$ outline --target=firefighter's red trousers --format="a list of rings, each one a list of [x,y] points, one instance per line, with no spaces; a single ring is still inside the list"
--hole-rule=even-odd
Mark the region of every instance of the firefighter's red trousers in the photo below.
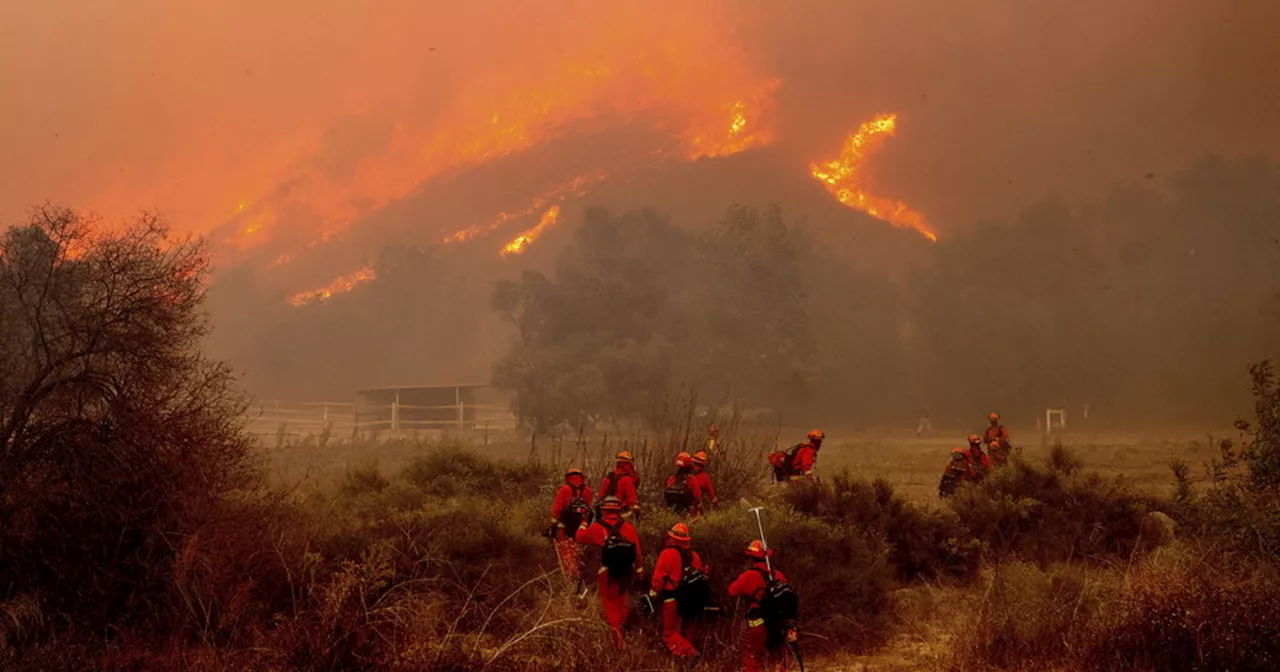
[[[779,670],[783,668],[789,654],[784,643],[772,651],[768,648],[768,630],[762,621],[754,619],[748,621],[748,626],[745,631],[743,647],[743,663],[745,672],[762,672],[766,670]]]
[[[611,576],[607,570],[601,569],[597,576],[598,587],[604,618],[612,630],[613,643],[616,648],[623,648],[624,644],[623,629],[629,610],[629,588],[632,576],[616,577]]]
[[[662,610],[663,643],[674,656],[680,658],[696,656],[698,652],[691,642],[696,639],[696,624],[692,622],[683,622],[679,615],[676,602],[672,597],[663,601]]]
[[[561,570],[567,576],[574,578],[580,578],[581,548],[572,538],[564,536],[564,530],[557,530],[557,536],[554,542]]]

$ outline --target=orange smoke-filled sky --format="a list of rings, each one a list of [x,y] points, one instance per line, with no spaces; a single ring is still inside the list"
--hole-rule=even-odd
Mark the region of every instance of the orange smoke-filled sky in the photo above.
[[[879,112],[896,112],[901,126],[892,150],[876,158],[876,182],[947,228],[1007,212],[1046,194],[1086,192],[1181,165],[1206,151],[1280,153],[1280,4],[1263,0],[1152,0],[1037,3],[1014,0],[871,2],[856,0],[487,1],[329,0],[113,1],[45,0],[7,3],[0,41],[0,222],[18,221],[29,206],[49,199],[121,218],[141,209],[159,209],[180,229],[206,233],[262,200],[283,195],[318,206],[331,223],[349,222],[410,192],[423,180],[489,156],[517,151],[569,124],[626,123],[642,108],[692,150],[698,136],[722,128],[724,104],[747,98],[752,115],[797,170],[837,152],[846,134]]]

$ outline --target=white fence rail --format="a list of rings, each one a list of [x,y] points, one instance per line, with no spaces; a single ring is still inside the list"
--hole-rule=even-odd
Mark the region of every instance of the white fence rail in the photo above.
[[[417,406],[394,403],[384,406],[362,407],[350,402],[301,402],[267,401],[256,404],[250,411],[248,430],[261,439],[279,442],[292,442],[311,437],[324,437],[329,440],[382,437],[388,438],[437,433],[498,433],[515,431],[516,420],[505,405],[459,403],[445,406]]]

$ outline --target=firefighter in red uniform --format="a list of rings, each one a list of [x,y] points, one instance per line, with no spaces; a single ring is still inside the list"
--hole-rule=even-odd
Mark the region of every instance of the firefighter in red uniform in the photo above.
[[[689,566],[705,573],[706,568],[697,552],[691,549],[691,538],[688,526],[683,523],[676,523],[668,532],[664,547],[657,557],[651,581],[650,599],[660,600],[663,644],[676,658],[689,658],[699,654],[692,642],[696,638],[697,620],[681,618],[676,593],[684,577],[685,555],[689,557]]]
[[[675,512],[695,517],[699,515],[703,502],[703,494],[700,483],[693,471],[693,458],[686,452],[680,452],[673,461],[676,471],[667,478],[664,485],[664,503]]]
[[[807,441],[799,446],[792,461],[792,470],[790,478],[792,481],[810,479],[822,443],[825,438],[825,433],[816,429],[809,432],[807,436]]]
[[[765,557],[774,555],[772,549],[766,550],[761,540],[753,540],[746,549],[746,554],[752,561],[751,567],[739,575],[728,587],[729,597],[744,597],[748,602],[746,630],[744,635],[743,660],[745,672],[758,672],[765,669],[766,664],[776,670],[783,669],[788,655],[785,636],[770,638],[769,626],[765,622],[760,603],[768,586],[766,575],[773,581],[785,582],[787,578],[778,570],[769,568]]]
[[[982,449],[982,437],[976,434],[972,434],[968,438],[969,448],[965,453],[970,471],[969,480],[975,483],[981,483],[990,471],[994,468],[995,464],[991,457]]]
[[[634,581],[643,578],[644,572],[643,558],[639,538],[635,528],[631,523],[622,519],[623,506],[615,496],[605,496],[600,507],[601,517],[589,526],[584,523],[576,533],[576,540],[579,544],[595,546],[601,548],[601,564],[597,577],[598,588],[605,620],[611,628],[614,646],[619,649],[624,647],[623,626],[629,611],[629,595]]]
[[[1009,451],[1008,445],[998,440],[994,439],[988,442],[987,453],[990,457],[995,467],[1001,467],[1008,461]]]
[[[614,496],[619,500],[623,508],[623,515],[638,514],[640,508],[637,491],[638,483],[638,476],[634,466],[632,454],[628,451],[622,451],[617,454],[614,471],[603,478],[600,488],[600,497]]]
[[[981,441],[985,444],[989,444],[993,441],[999,442],[1006,451],[1011,445],[1009,433],[1005,426],[1001,424],[1001,418],[998,413],[993,412],[988,415],[989,426],[985,431]]]
[[[691,462],[693,477],[698,487],[698,493],[701,498],[699,504],[701,510],[717,507],[720,503],[715,491],[710,475],[706,470],[709,463],[708,453],[700,451],[692,456]]]
[[[589,520],[593,493],[585,483],[585,478],[581,469],[574,467],[566,471],[565,482],[558,490],[551,508],[551,522],[554,527],[554,541],[562,572],[573,578],[580,578],[581,549],[574,540],[574,533],[583,522]]]
[[[960,483],[969,482],[970,478],[970,468],[966,449],[959,447],[952,448],[951,458],[943,473],[939,488],[939,496],[944,498],[952,496]]]

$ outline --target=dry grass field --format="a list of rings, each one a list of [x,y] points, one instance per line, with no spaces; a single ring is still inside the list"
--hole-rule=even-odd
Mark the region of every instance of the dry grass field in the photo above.
[[[1118,476],[1145,490],[1167,494],[1173,483],[1169,463],[1179,459],[1189,462],[1194,483],[1208,478],[1203,466],[1218,453],[1209,438],[1235,436],[1235,430],[1227,428],[1196,434],[1189,430],[1153,433],[1129,432],[1063,431],[1047,436],[1030,427],[1009,427],[1016,447],[1032,460],[1043,460],[1057,441],[1070,448],[1083,462],[1084,468],[1108,476]],[[919,437],[911,430],[864,430],[846,433],[836,428],[827,430],[828,439],[821,452],[817,471],[820,476],[846,471],[869,480],[884,479],[906,498],[920,505],[936,501],[938,480],[952,448],[965,444],[965,431],[938,431],[933,436]],[[443,438],[423,435],[396,441],[334,441],[322,447],[309,440],[282,446],[262,446],[262,454],[274,482],[296,488],[321,487],[334,482],[348,470],[376,465],[382,473],[395,473]],[[579,441],[575,436],[540,440],[537,455],[560,466],[598,463],[610,440],[597,435]],[[530,439],[509,434],[485,436],[475,435],[449,437],[485,455],[501,461],[525,459],[531,455]],[[777,433],[780,447],[802,440],[805,429],[744,428],[741,433],[752,446],[768,441]]]
[[[894,591],[891,602],[895,625],[892,636],[878,649],[854,655],[830,643],[810,642],[815,654],[810,670],[849,670],[890,672],[949,669],[954,663],[952,638],[963,629],[975,602],[995,580],[988,569],[976,584],[928,581],[905,585]],[[1084,470],[1121,478],[1140,490],[1163,496],[1172,491],[1171,461],[1181,459],[1191,464],[1193,480],[1202,481],[1208,476],[1203,466],[1217,454],[1210,437],[1230,436],[1235,431],[1143,433],[1069,431],[1046,436],[1029,427],[1010,427],[1016,447],[1030,460],[1043,463],[1056,443],[1069,447],[1082,462]],[[499,461],[520,462],[534,454],[530,440],[509,435],[482,437],[417,436],[393,441],[340,441],[321,446],[309,441],[283,446],[262,446],[262,454],[274,481],[300,493],[331,490],[351,472],[374,467],[383,474],[394,474],[441,443],[459,443]],[[938,478],[952,447],[962,444],[967,432],[952,430],[920,438],[911,430],[844,431],[832,427],[820,456],[818,474],[827,478],[845,470],[866,480],[885,479],[904,498],[927,509],[941,508],[936,492]],[[574,463],[595,471],[620,442],[615,436],[540,438],[536,453],[540,460],[559,469]],[[804,435],[804,429],[737,428],[741,445],[757,447],[768,444],[789,445]]]

